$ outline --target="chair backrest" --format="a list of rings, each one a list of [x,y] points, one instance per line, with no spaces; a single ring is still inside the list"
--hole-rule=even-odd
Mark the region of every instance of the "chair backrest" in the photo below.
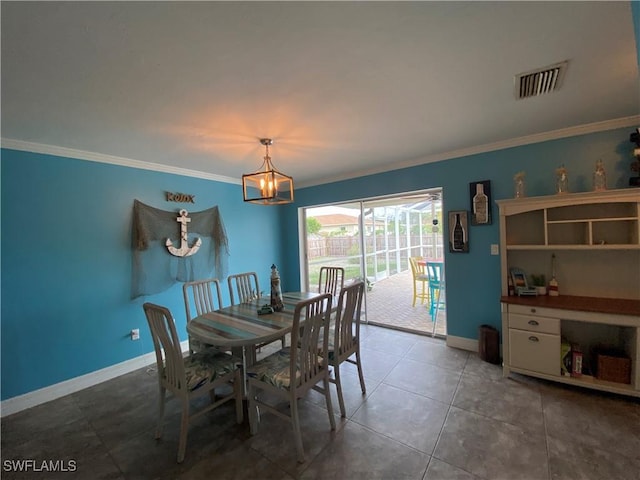
[[[418,261],[423,259],[420,257],[409,257],[409,259],[414,279],[418,277],[420,275],[425,275],[425,266],[421,264],[418,263]]]
[[[338,267],[323,266],[320,270],[319,281],[319,293],[329,293],[336,297],[344,285],[344,268]]]
[[[183,293],[187,323],[193,318],[219,309],[222,307],[221,292],[219,281],[216,279],[208,279],[183,283]],[[192,316],[192,311],[191,309],[192,303],[195,307],[195,315]]]
[[[443,263],[439,262],[427,262],[426,264],[429,281],[430,285],[435,288],[440,288],[444,281]]]
[[[334,349],[334,357],[340,362],[352,354],[359,340],[360,332],[361,313],[362,301],[364,293],[364,282],[358,281],[342,289],[338,300],[335,326]]]
[[[298,303],[295,307],[291,338],[291,345],[298,345],[300,348],[291,348],[290,363],[290,369],[291,389],[306,385],[310,387],[314,385],[323,368],[328,368],[328,360],[327,355],[329,332],[330,311],[332,299],[331,294],[321,294],[312,298]],[[300,329],[301,319],[303,319],[303,325]],[[323,348],[318,348],[320,344]]]
[[[165,381],[167,385],[175,390],[181,390],[187,388],[181,345],[176,331],[174,318],[169,310],[165,307],[150,303],[144,303],[143,307],[150,329],[156,355],[158,375],[160,379]]]
[[[260,291],[257,274],[254,272],[247,272],[231,275],[228,278],[228,282],[231,304],[246,303],[252,301],[260,296]]]

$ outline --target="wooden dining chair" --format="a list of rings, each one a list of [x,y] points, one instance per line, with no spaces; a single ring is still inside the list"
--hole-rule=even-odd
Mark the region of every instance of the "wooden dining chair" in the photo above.
[[[235,400],[237,423],[243,423],[242,380],[238,366],[242,360],[220,351],[209,349],[183,357],[180,341],[176,332],[174,319],[168,308],[150,303],[145,303],[143,307],[149,326],[154,346],[159,386],[159,413],[156,434],[156,440],[162,436],[166,394],[167,390],[175,395],[182,403],[182,415],[177,460],[180,464],[184,460],[186,448],[189,422],[228,401]],[[213,403],[192,414],[190,412],[190,404],[192,400],[207,394],[211,397]],[[221,397],[215,401],[215,389],[227,384],[233,387],[232,393]]]
[[[421,304],[428,303],[430,299],[430,291],[427,287],[429,278],[425,270],[425,265],[420,262],[422,257],[409,257],[413,280],[413,299],[412,306],[415,307],[416,300],[420,299]]]
[[[334,367],[335,380],[331,377],[330,381],[336,385],[339,403],[342,417],[346,417],[346,410],[344,402],[340,373],[340,365],[345,361],[356,365],[358,372],[362,394],[366,395],[366,388],[363,373],[360,351],[360,332],[362,301],[364,293],[364,282],[358,281],[341,290],[337,303],[335,326],[330,333],[328,349],[328,364]]]
[[[254,272],[247,272],[231,275],[228,278],[228,282],[231,304],[233,305],[250,302],[260,297],[260,291],[257,274]],[[255,346],[255,350],[259,352],[262,347],[274,342],[267,342]],[[280,341],[283,349],[286,345],[286,340],[284,336]]]
[[[218,279],[207,279],[197,281],[187,282],[183,284],[183,293],[187,323],[191,321],[195,316],[199,316],[222,308],[222,301],[220,285]],[[189,337],[189,348],[192,353],[201,350],[205,346],[199,341]]]
[[[344,274],[345,276],[344,268],[340,267],[322,266],[320,269],[318,293],[330,293],[335,299],[344,285]]]
[[[331,427],[331,431],[336,429],[329,388],[328,354],[330,294],[322,294],[298,303],[293,314],[292,347],[284,348],[247,368],[249,391],[248,396],[250,429],[251,435],[256,435],[261,411],[272,413],[291,422],[293,430],[298,462],[304,462],[304,453],[298,407],[298,400],[306,395],[309,390],[313,389],[324,394]],[[265,394],[270,399],[277,399],[279,403],[288,402],[288,410],[280,410],[277,403],[268,402],[261,394]],[[322,381],[322,387],[316,384]]]
[[[247,272],[230,275],[227,277],[231,304],[234,305],[243,303],[247,303],[260,297],[260,290],[257,273],[253,272]]]

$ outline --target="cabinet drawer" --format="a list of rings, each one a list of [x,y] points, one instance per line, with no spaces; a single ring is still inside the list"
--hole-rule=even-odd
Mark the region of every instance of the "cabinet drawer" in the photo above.
[[[513,328],[535,332],[554,334],[559,335],[560,333],[560,319],[527,315],[515,314],[509,314],[509,328]]]
[[[537,316],[557,318],[560,312],[557,309],[545,308],[522,305],[518,305],[510,304],[508,310],[510,314],[518,314],[539,317]]]
[[[536,333],[519,330],[509,329],[509,338],[510,366],[547,374],[551,375],[560,376],[561,369],[560,360],[560,335],[554,335],[543,333]]]

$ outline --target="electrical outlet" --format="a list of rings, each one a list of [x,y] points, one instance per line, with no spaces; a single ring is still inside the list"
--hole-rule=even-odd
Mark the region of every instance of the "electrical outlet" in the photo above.
[[[499,255],[499,245],[497,244],[491,244],[491,255]]]
[[[130,333],[131,339],[132,340],[139,340],[140,336],[140,334],[139,329],[132,329]]]

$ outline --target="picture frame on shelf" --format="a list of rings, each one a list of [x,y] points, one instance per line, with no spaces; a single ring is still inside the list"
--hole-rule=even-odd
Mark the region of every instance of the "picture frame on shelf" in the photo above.
[[[481,181],[471,182],[469,185],[470,201],[471,223],[473,225],[492,225],[492,210],[491,187],[490,179]]]
[[[458,211],[448,211],[448,227],[449,249],[450,253],[469,253],[468,220],[468,212],[465,210],[460,210]]]

